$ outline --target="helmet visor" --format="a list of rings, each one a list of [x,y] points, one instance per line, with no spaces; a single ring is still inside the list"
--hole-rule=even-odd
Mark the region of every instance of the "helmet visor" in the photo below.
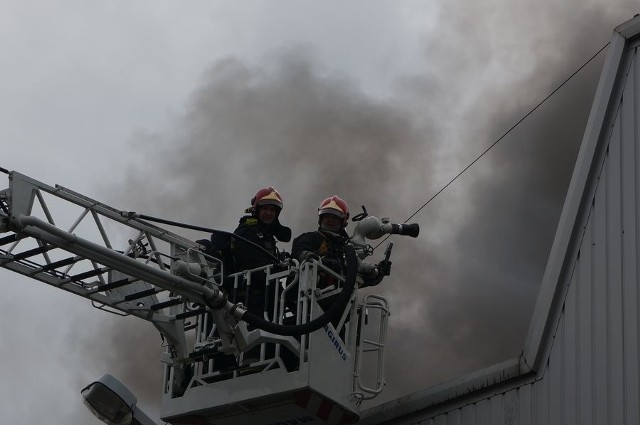
[[[319,215],[321,216],[325,214],[328,214],[336,216],[342,219],[346,218],[345,217],[345,213],[340,210],[333,208],[323,208],[319,210]]]

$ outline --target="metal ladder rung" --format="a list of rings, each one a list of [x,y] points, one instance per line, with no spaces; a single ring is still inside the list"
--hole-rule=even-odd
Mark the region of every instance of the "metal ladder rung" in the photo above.
[[[151,288],[140,292],[127,295],[124,297],[124,301],[130,301],[146,297],[147,296],[154,295],[159,292],[161,291],[155,288]]]
[[[27,258],[40,254],[44,253],[54,248],[53,246],[43,246],[41,247],[40,247],[29,250],[16,254],[13,255],[13,260],[16,261],[20,261]]]
[[[372,348],[365,350],[368,351],[376,351],[380,348],[378,347],[384,347],[384,344],[380,342],[371,340],[365,340],[361,341],[366,344],[369,344],[378,348]]]
[[[19,237],[18,234],[15,233],[11,235],[6,237],[0,238],[0,246],[6,245],[6,244],[10,243],[15,242],[20,239],[24,238],[26,236],[23,236]]]
[[[44,272],[61,267],[76,263],[76,262],[80,260],[74,257],[70,257],[65,259],[50,263],[41,267],[41,269],[37,271],[40,272]]]
[[[138,279],[130,278],[126,278],[104,285],[99,286],[95,289],[88,291],[87,294],[90,295],[97,293],[119,288],[127,285],[136,281]]]
[[[92,270],[69,277],[71,281],[80,281],[86,278],[97,276],[105,273],[110,269],[106,268],[99,268],[101,269],[96,269]]]
[[[178,305],[183,303],[184,301],[180,299],[173,299],[171,300],[170,300],[155,304],[150,307],[151,310],[154,311],[173,306]]]
[[[203,307],[198,309],[191,311],[178,314],[175,316],[175,320],[178,320],[195,316],[205,313],[207,309]]]

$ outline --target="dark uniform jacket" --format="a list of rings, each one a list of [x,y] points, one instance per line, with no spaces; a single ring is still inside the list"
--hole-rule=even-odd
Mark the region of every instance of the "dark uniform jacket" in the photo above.
[[[270,225],[266,225],[253,216],[245,216],[240,219],[238,228],[233,232],[237,236],[233,242],[233,251],[236,271],[249,270],[278,262],[278,251],[276,247],[276,239],[287,241],[287,233],[290,239],[290,229],[280,224],[278,220]],[[266,277],[265,272],[253,272],[251,289],[241,288],[237,298],[232,301],[242,301],[249,310],[262,316],[262,312],[266,309],[269,315],[273,309],[274,287],[270,286],[269,291],[265,291]]]
[[[327,267],[339,274],[343,276],[346,274],[346,265],[344,255],[344,247],[348,240],[348,236],[344,230],[337,234],[319,229],[318,231],[305,233],[294,239],[293,243],[291,256],[301,262],[309,258],[311,253],[323,258],[322,262]],[[379,272],[376,270],[368,274],[362,276],[364,286],[375,286],[380,282],[385,274]],[[321,275],[320,280],[320,286],[327,286],[333,283],[331,277]],[[390,261],[387,266],[390,267]]]
[[[342,230],[340,234],[320,230],[304,233],[294,239],[293,243],[291,256],[301,262],[307,259],[310,255],[314,254],[320,257],[324,257],[324,264],[334,271],[340,274],[344,274],[346,270],[344,259],[344,246],[349,236]]]
[[[245,216],[240,219],[239,227],[233,233],[241,238],[234,238],[234,244],[233,248],[235,261],[235,267],[238,271],[251,269],[263,266],[277,262],[277,258],[276,239],[273,234],[273,225],[268,226],[258,221],[255,217],[249,216]],[[247,244],[244,240],[251,242]]]

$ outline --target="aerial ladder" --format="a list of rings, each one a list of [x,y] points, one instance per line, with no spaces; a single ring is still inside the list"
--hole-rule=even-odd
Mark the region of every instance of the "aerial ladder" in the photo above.
[[[47,185],[18,172],[7,172],[9,187],[0,191],[0,267],[89,299],[95,308],[117,314],[134,316],[152,323],[166,341],[163,357],[162,420],[174,425],[316,423],[338,424],[357,423],[363,401],[376,397],[384,387],[384,353],[390,305],[384,297],[358,290],[363,284],[362,274],[371,272],[373,265],[363,260],[374,252],[366,241],[390,234],[418,236],[418,226],[396,224],[361,213],[346,250],[347,273],[343,276],[326,267],[318,257],[302,262],[289,259],[251,270],[226,274],[223,260],[207,253],[203,245],[157,226],[140,214],[119,210],[64,187]],[[266,287],[263,312],[247,311],[252,284]],[[319,286],[320,276],[331,276],[331,286]],[[385,262],[389,260],[392,244],[388,245]]]

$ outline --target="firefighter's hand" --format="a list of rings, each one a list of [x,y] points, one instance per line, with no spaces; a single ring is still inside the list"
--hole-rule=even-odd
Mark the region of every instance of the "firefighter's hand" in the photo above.
[[[298,259],[301,262],[312,260],[320,260],[320,256],[314,252],[310,251],[303,251],[299,254]]]
[[[291,254],[285,251],[282,251],[277,254],[278,259],[282,262],[288,262],[291,257]]]
[[[210,240],[205,239],[201,239],[196,241],[199,250],[207,254],[211,253],[212,248],[212,244]]]
[[[390,275],[392,262],[388,260],[384,260],[380,262],[379,262],[376,267],[377,267],[378,271],[381,275],[388,276]]]

